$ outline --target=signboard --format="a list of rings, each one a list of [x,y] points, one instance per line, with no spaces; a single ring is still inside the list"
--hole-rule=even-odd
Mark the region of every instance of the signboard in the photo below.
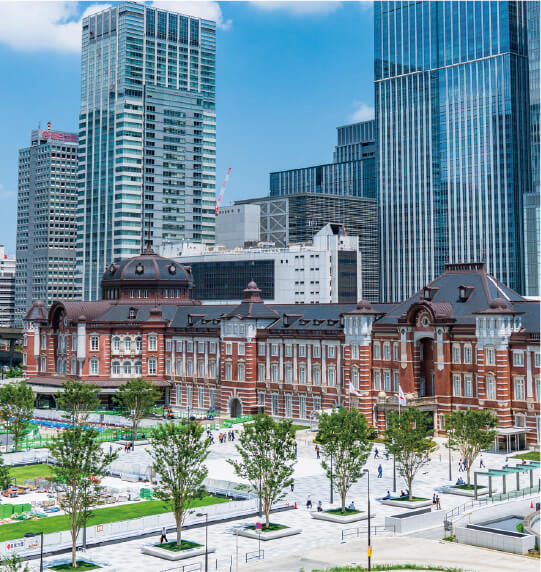
[[[97,525],[96,528],[96,532],[103,532],[103,525]]]
[[[77,143],[78,140],[77,135],[70,133],[63,132],[49,131],[42,130],[39,134],[39,138],[47,140],[47,139],[52,140],[71,142]]]
[[[255,529],[257,530],[261,530],[262,526],[262,523],[260,522],[256,522],[255,525]]]

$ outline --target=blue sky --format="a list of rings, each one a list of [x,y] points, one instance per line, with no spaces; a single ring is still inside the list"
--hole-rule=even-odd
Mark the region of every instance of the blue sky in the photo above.
[[[162,2],[154,3],[218,20],[217,43],[217,187],[221,185],[226,169],[231,166],[232,171],[224,203],[239,199],[268,195],[268,172],[332,161],[337,125],[371,117],[373,104],[373,27],[371,2],[337,2]],[[0,2],[0,72],[3,79],[0,91],[0,105],[4,136],[0,140],[0,243],[4,243],[10,253],[15,253],[18,149],[29,145],[31,129],[51,121],[53,129],[76,131],[79,106],[80,72],[80,18],[84,11],[95,10],[99,3],[51,2],[19,2]]]

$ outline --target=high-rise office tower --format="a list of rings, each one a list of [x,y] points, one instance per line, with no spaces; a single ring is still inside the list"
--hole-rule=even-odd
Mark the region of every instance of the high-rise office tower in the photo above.
[[[525,293],[530,296],[540,296],[541,264],[541,217],[540,200],[541,196],[540,165],[540,155],[541,151],[540,140],[540,44],[541,40],[540,31],[540,1],[532,0],[527,3],[528,44],[528,55],[529,75],[531,156],[532,160],[532,191],[524,196],[524,249],[525,271]]]
[[[215,79],[216,23],[126,1],[83,19],[81,107],[79,129],[79,163],[78,246],[80,270],[79,275],[84,299],[94,300],[99,297],[101,276],[108,264],[139,253],[149,233],[152,245],[156,250],[164,242],[186,239],[212,244],[215,237],[214,194],[215,190]]]
[[[405,299],[442,272],[446,262],[484,261],[490,273],[517,291],[524,292],[523,245],[523,195],[531,188],[526,2],[502,1],[473,1],[375,2],[375,100],[378,143],[378,189],[380,225],[381,283],[382,302]]]
[[[72,299],[80,297],[80,292],[75,283],[76,259],[76,214],[78,193],[77,184],[77,134],[64,132],[38,129],[31,132],[31,146],[19,150],[17,230],[15,296],[15,323],[19,325],[33,302],[39,299],[48,307],[54,299]]]
[[[15,311],[15,284],[16,260],[7,256],[3,245],[0,245],[0,327],[11,327],[14,325]]]

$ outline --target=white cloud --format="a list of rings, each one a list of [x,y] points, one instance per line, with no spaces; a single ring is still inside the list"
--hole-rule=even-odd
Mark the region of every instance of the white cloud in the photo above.
[[[356,109],[350,116],[350,120],[355,122],[366,121],[374,119],[375,113],[374,107],[366,104],[363,102],[355,102]]]
[[[39,50],[74,53],[80,51],[81,43],[81,19],[76,2],[19,2],[12,1],[8,2],[0,2],[0,42],[16,50],[29,52]],[[86,8],[84,15],[107,8],[108,4],[93,4]]]
[[[224,30],[230,29],[232,24],[232,20],[224,20],[221,8],[218,2],[214,1],[200,0],[187,1],[169,0],[159,0],[152,2],[152,6],[174,11],[192,16],[215,21],[218,27]]]
[[[316,2],[308,0],[298,1],[291,1],[287,0],[283,1],[265,0],[252,0],[249,3],[261,10],[274,11],[283,11],[295,15],[326,14],[332,13],[342,6],[342,2],[336,1],[326,1]]]

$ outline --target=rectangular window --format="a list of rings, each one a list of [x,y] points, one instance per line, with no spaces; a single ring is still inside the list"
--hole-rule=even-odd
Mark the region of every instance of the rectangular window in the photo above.
[[[239,362],[237,365],[237,380],[240,381],[244,381],[245,379],[245,366],[244,362]]]
[[[541,366],[541,353],[539,352],[535,352],[534,363],[534,364],[536,368],[540,368]]]
[[[278,414],[278,396],[277,394],[273,394],[272,397],[272,415],[277,416]]]
[[[399,344],[397,343],[393,343],[393,360],[395,361],[399,361]]]
[[[299,401],[299,417],[302,419],[306,419],[306,397],[305,395],[301,395],[298,397]]]
[[[285,356],[287,357],[291,357],[292,355],[292,345],[290,344],[286,344],[285,347]]]
[[[459,374],[453,374],[453,395],[456,396],[461,396],[462,394],[461,379],[461,375]]]
[[[209,361],[209,376],[211,379],[215,379],[216,377],[216,359],[215,361],[214,359]]]
[[[232,365],[231,361],[226,361],[225,364],[225,379],[229,381],[232,380]]]
[[[274,343],[272,344],[271,345],[271,354],[274,358],[275,357],[279,355],[279,348],[278,344]]]
[[[265,353],[266,344],[263,342],[259,342],[258,345],[258,356],[262,357],[265,356],[266,351]]]
[[[179,376],[183,374],[182,360],[181,358],[177,358],[176,363],[176,375],[180,375]]]
[[[393,391],[397,392],[399,389],[399,370],[393,370]]]
[[[205,343],[203,342],[198,342],[198,353],[204,353],[205,351]]]
[[[285,365],[285,382],[290,384],[293,382],[292,369],[292,364],[288,363],[286,364]]]
[[[93,351],[99,351],[99,337],[97,336],[91,336],[90,339],[90,350]]]
[[[535,381],[536,400],[537,398],[538,402],[541,398],[541,378],[540,376],[536,376]]]
[[[321,356],[321,346],[317,345],[314,345],[313,348],[313,357],[316,358],[320,358]]]
[[[452,362],[455,363],[460,363],[461,359],[461,352],[460,345],[458,344],[453,344],[452,347]]]
[[[285,415],[288,419],[292,417],[292,396],[290,395],[285,395]]]
[[[257,403],[258,407],[265,407],[265,398],[266,396],[264,392],[258,392],[257,395]]]
[[[491,400],[495,400],[496,398],[496,386],[495,379],[493,375],[488,375],[486,378],[486,393],[487,399]]]
[[[335,346],[333,346],[329,345],[327,348],[327,357],[330,358],[335,358],[336,353],[336,349]]]
[[[193,407],[193,389],[190,385],[187,389],[187,403],[190,408]]]
[[[226,342],[225,347],[225,351],[226,355],[232,355],[232,343],[230,342]]]
[[[271,366],[271,381],[274,382],[278,382],[279,377],[278,374],[278,364],[274,363],[272,363]]]
[[[473,375],[471,374],[464,374],[464,396],[467,397],[473,397]]]
[[[43,350],[47,349],[47,338],[46,334],[42,334],[41,337],[41,349]]]
[[[177,339],[176,346],[176,350],[178,353],[182,353],[182,341],[178,340]]]
[[[186,365],[186,370],[187,376],[193,376],[193,361],[191,358],[187,360]]]
[[[238,344],[238,353],[239,357],[240,355],[244,356],[245,354],[245,344],[240,342]]]
[[[204,377],[205,373],[205,364],[204,359],[198,359],[197,366],[198,372],[198,376],[200,377]]]
[[[391,391],[391,374],[390,370],[384,370],[383,374],[384,384],[384,391]]]
[[[327,384],[330,386],[335,386],[336,384],[336,371],[335,367],[330,366],[327,370]]]
[[[209,345],[209,353],[212,354],[216,354],[217,345],[216,342],[210,342]]]
[[[204,406],[204,388],[199,388],[198,391],[198,406],[199,408],[203,408]]]
[[[384,342],[383,347],[383,359],[387,361],[390,361],[391,357],[391,347],[389,342]]]
[[[176,385],[176,404],[179,405],[182,403],[182,386],[180,385]]]
[[[525,398],[525,386],[524,377],[515,377],[514,380],[514,396],[515,400],[524,400]]]
[[[99,373],[99,363],[97,359],[91,359],[90,362],[90,374],[93,375],[98,375]]]
[[[317,411],[321,410],[321,397],[319,396],[314,396],[313,399],[313,408],[316,412]]]
[[[215,391],[214,389],[210,389],[209,392],[209,407],[210,411],[214,411],[216,407],[216,398]]]
[[[513,365],[519,367],[523,367],[524,365],[524,352],[522,351],[514,351],[513,354]]]
[[[473,363],[472,362],[472,346],[468,344],[464,346],[464,363],[469,364]]]
[[[302,365],[300,365],[299,368],[299,383],[301,384],[305,384],[306,382],[306,366]]]
[[[485,349],[485,353],[486,365],[495,365],[495,351],[493,347],[486,347]]]
[[[351,359],[353,360],[357,360],[359,356],[359,352],[358,345],[356,344],[352,344],[351,347]]]
[[[172,374],[171,373],[171,361],[170,359],[166,359],[165,362],[165,373],[168,375]]]
[[[312,376],[312,380],[314,385],[321,385],[321,371],[319,366],[315,366],[313,367]]]
[[[306,357],[306,345],[304,344],[299,344],[298,349],[298,353],[299,357]]]
[[[166,352],[171,352],[172,344],[171,346],[171,341],[172,340],[168,339],[166,341]]]
[[[260,362],[259,364],[258,362],[258,380],[261,381],[265,381],[266,375],[266,370],[265,363]]]
[[[150,337],[149,335],[148,341],[149,351],[157,351],[157,336],[153,335],[151,335]]]
[[[373,359],[377,360],[381,359],[381,349],[380,344],[379,342],[375,342],[373,345]]]
[[[381,390],[381,371],[379,370],[374,370],[373,373],[373,386],[374,390]]]
[[[187,349],[186,351],[190,353],[193,352],[193,341],[187,341],[186,343]]]

